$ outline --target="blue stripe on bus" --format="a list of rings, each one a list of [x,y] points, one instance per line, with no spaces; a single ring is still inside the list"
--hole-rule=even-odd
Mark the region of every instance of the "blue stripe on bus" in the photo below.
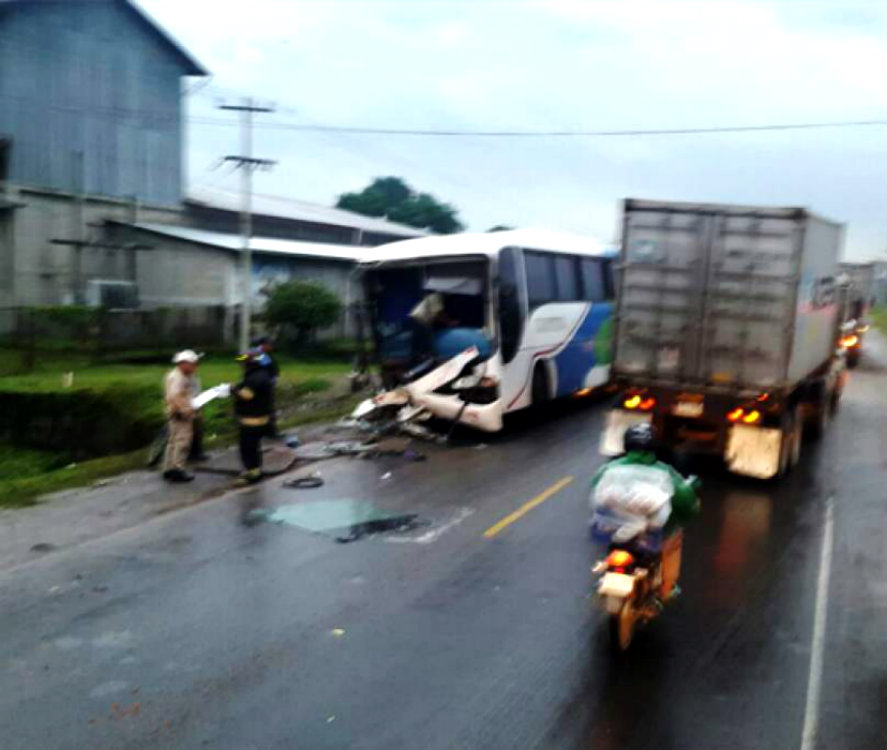
[[[583,388],[587,375],[597,363],[595,355],[595,339],[603,323],[612,315],[612,303],[593,303],[584,319],[565,348],[554,359],[557,371],[557,397],[568,395]]]

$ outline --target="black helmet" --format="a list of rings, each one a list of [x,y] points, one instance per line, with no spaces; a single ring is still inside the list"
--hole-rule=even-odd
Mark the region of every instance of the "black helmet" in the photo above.
[[[656,433],[652,425],[648,423],[641,423],[630,426],[625,432],[623,439],[623,447],[625,452],[636,451],[655,452],[657,442]]]

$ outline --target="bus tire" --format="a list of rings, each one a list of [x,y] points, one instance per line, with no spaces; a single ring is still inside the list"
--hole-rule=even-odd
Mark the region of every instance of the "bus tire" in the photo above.
[[[541,362],[536,362],[533,373],[531,391],[532,407],[538,407],[547,402],[550,398],[549,379],[545,365]]]

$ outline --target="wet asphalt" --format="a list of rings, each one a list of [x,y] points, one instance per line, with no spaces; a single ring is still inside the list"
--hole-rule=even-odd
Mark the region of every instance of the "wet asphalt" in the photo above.
[[[819,726],[813,748],[884,749],[887,722],[887,347],[873,336],[865,360],[852,374],[841,410],[823,441],[807,444],[800,469],[781,483],[744,480],[703,465],[703,515],[686,533],[681,598],[617,660],[608,653],[604,619],[590,596],[595,555],[586,535],[588,481],[601,461],[596,449],[605,406],[591,401],[560,404],[544,419],[520,419],[502,436],[453,448],[427,448],[427,461],[339,458],[317,465],[326,482],[320,489],[288,490],[278,480],[182,510],[0,573],[0,748],[17,748],[762,748],[799,748],[806,717],[817,584],[827,506],[832,506],[834,543],[828,580],[821,692],[812,707]],[[320,501],[371,501],[383,515],[415,514],[428,525],[342,543],[333,536],[266,521],[279,508]],[[490,539],[483,532],[528,501],[567,476],[574,480]]]

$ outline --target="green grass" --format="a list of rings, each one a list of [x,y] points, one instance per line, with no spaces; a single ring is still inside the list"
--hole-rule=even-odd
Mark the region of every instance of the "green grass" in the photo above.
[[[0,507],[14,508],[35,505],[39,495],[87,485],[100,479],[134,469],[144,464],[145,450],[140,450],[124,454],[104,457],[75,464],[67,464],[60,468],[38,471],[33,457],[22,456],[22,464],[14,470],[13,475],[5,477],[0,474]],[[2,450],[15,461],[14,454],[20,449],[9,449],[5,445]],[[28,466],[36,472],[28,476],[23,473]],[[35,453],[32,451],[20,451],[24,454]]]
[[[117,362],[97,365],[88,355],[53,353],[42,353],[37,359],[34,371],[26,374],[0,375],[0,391],[30,393],[80,392],[105,394],[124,405],[124,412],[134,420],[147,420],[147,424],[162,424],[162,379],[172,365],[161,360],[140,364]],[[79,462],[71,469],[69,457],[63,453],[22,449],[0,444],[0,506],[28,505],[39,495],[85,484],[142,465],[146,450],[141,450]],[[340,359],[302,359],[283,355],[278,357],[281,373],[277,394],[278,410],[290,411],[307,397],[328,391],[350,371],[350,363]],[[205,429],[209,445],[224,444],[234,437],[236,430],[230,400],[217,400],[203,409]],[[203,361],[198,373],[203,388],[239,379],[241,367],[227,354],[209,354]],[[290,426],[337,417],[349,410],[355,400],[339,399],[320,403],[281,421],[283,425]],[[19,353],[0,349],[0,363],[14,359]],[[65,372],[73,372],[73,385],[70,389],[62,383]],[[152,353],[140,353],[150,361]]]
[[[147,448],[72,464],[65,457],[48,451],[36,451],[0,445],[0,507],[13,508],[27,507],[36,504],[42,495],[88,485],[105,478],[141,468],[146,464]],[[350,413],[364,395],[348,395],[332,401],[323,402],[292,417],[281,420],[280,428],[288,429],[320,422],[331,421]],[[209,433],[205,441],[208,448],[218,448],[230,444],[235,439],[236,427],[229,417],[213,435]]]
[[[887,335],[887,307],[879,307],[874,309],[870,312],[870,316],[874,324],[882,334]]]
[[[22,374],[8,374],[0,377],[0,389],[8,391],[52,392],[63,389],[63,377],[65,373],[73,373],[73,387],[78,388],[105,388],[116,385],[140,386],[160,392],[163,377],[173,365],[166,363],[134,364],[114,363],[94,364],[86,357],[75,354],[38,357],[34,372]],[[352,368],[349,362],[334,360],[305,360],[282,356],[278,358],[281,369],[281,383],[292,383],[319,378],[334,378],[346,374]],[[240,366],[228,355],[208,355],[201,364],[198,374],[204,388],[223,382],[235,382],[239,378]],[[0,350],[0,358],[9,357],[9,350]]]

